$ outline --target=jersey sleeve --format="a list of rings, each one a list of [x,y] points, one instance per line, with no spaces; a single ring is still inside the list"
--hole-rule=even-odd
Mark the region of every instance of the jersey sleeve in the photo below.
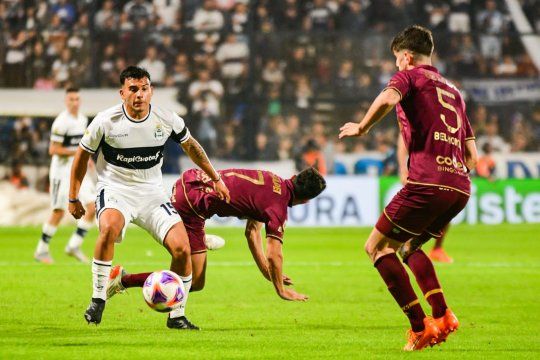
[[[402,99],[406,97],[412,86],[412,82],[409,75],[403,71],[399,71],[390,79],[387,85],[383,91],[389,89],[393,89],[397,91],[400,95]]]
[[[465,140],[474,140],[476,139],[471,125],[469,120],[467,116],[465,114],[464,124],[465,122]]]
[[[59,115],[54,121],[52,125],[50,138],[51,142],[54,142],[63,143],[67,134],[67,130],[66,122],[61,120],[63,119]]]
[[[173,111],[172,116],[172,126],[171,139],[178,143],[183,143],[189,139],[190,135],[190,133],[183,119],[175,113]]]
[[[280,211],[276,211],[273,209],[268,212],[269,220],[266,222],[265,227],[266,237],[273,237],[277,239],[282,242],[283,242],[284,231],[285,225],[287,219],[286,210],[284,214]]]
[[[97,151],[99,147],[104,134],[102,117],[98,114],[90,124],[87,128],[80,142],[80,146],[86,151],[93,154]]]

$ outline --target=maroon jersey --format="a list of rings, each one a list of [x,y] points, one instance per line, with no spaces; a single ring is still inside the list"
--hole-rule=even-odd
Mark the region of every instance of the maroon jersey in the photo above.
[[[410,70],[396,72],[386,87],[397,90],[401,96],[401,101],[396,107],[401,132],[409,153],[409,182],[414,184],[446,186],[468,194],[470,193],[470,181],[465,164],[465,141],[475,138],[465,111],[465,105],[461,95],[457,88],[438,73],[435,67],[422,65]]]
[[[185,171],[176,183],[173,198],[173,203],[177,209],[181,210],[180,201],[187,200],[194,216],[207,219],[213,216],[247,218],[261,222],[266,225],[266,235],[282,240],[286,221],[288,216],[287,209],[293,197],[293,185],[291,180],[284,179],[268,171],[240,169],[228,169],[218,171],[229,190],[231,199],[229,203],[219,199],[212,186],[211,180],[203,171],[195,169]],[[186,216],[182,212],[180,216]]]

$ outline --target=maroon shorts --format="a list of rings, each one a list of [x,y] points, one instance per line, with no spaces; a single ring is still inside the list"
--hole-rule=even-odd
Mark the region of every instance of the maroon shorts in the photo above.
[[[420,235],[437,238],[442,236],[442,232],[446,225],[466,206],[469,196],[465,193],[448,187],[413,184],[408,183],[397,193],[383,211],[375,227],[384,235],[397,241],[404,242],[413,237],[421,236]]]
[[[204,200],[204,183],[199,180],[195,170],[189,170],[184,172],[176,183],[173,189],[173,195],[171,199],[172,204],[178,212],[183,222],[187,232],[191,249],[191,254],[206,252],[207,250],[205,242],[205,219],[204,215],[197,211],[197,205]]]

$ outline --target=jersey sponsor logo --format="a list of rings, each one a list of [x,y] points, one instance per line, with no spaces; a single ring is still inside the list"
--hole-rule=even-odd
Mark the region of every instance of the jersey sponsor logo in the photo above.
[[[159,164],[163,156],[163,150],[164,146],[150,147],[124,148],[116,148],[104,141],[102,150],[105,160],[110,164],[129,169],[149,169]]]
[[[464,174],[465,168],[464,164],[458,161],[454,158],[447,157],[439,155],[437,156],[436,157],[436,161],[438,165],[437,170],[451,173]]]
[[[164,135],[164,133],[162,129],[161,124],[156,124],[156,128],[154,132],[154,138],[158,140],[159,140],[163,139]]]

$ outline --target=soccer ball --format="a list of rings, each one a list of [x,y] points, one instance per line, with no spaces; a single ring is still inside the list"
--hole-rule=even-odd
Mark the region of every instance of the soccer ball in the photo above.
[[[166,270],[154,272],[148,276],[142,288],[143,296],[147,304],[153,309],[159,312],[169,312],[174,309],[178,308],[181,304],[185,296],[185,291],[182,280],[176,273]]]

